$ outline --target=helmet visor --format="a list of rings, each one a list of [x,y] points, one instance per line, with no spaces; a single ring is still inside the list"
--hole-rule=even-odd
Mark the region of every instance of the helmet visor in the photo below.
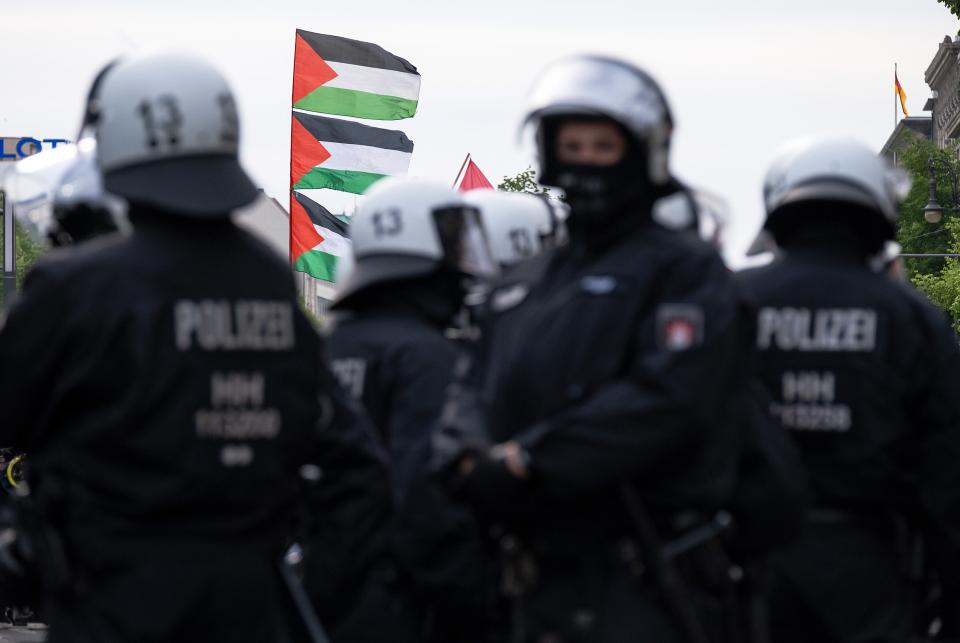
[[[488,278],[496,275],[497,267],[490,250],[486,234],[481,222],[480,212],[475,208],[467,206],[460,206],[434,210],[434,220],[444,257],[444,262],[456,270],[475,277]]]

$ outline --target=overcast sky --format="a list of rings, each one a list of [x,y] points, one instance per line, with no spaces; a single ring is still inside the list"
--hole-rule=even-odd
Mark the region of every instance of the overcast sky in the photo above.
[[[620,55],[650,70],[665,87],[677,120],[673,165],[680,178],[724,196],[732,206],[734,247],[745,245],[761,221],[760,187],[766,164],[781,143],[798,135],[821,133],[854,135],[879,150],[893,128],[893,64],[897,61],[911,114],[919,114],[929,92],[922,77],[944,34],[955,34],[960,24],[935,0],[650,0],[488,0],[481,2],[366,0],[358,2],[271,0],[60,1],[40,0],[19,3],[3,0],[2,60],[0,67],[0,135],[74,138],[87,85],[101,65],[116,55],[138,48],[184,48],[211,58],[223,68],[237,93],[242,117],[243,161],[267,193],[285,202],[288,184],[291,74],[295,28],[372,41],[415,63],[423,77],[419,111],[415,119],[382,125],[405,130],[416,144],[410,174],[452,182],[467,151],[493,182],[525,168],[533,160],[516,137],[526,92],[539,70],[556,57],[579,51]],[[327,206],[350,207],[353,198],[333,194]]]

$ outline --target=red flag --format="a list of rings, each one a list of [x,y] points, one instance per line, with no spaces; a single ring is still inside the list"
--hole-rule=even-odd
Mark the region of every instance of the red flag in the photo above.
[[[494,187],[484,175],[471,158],[468,164],[462,180],[459,186],[458,190],[464,192],[472,190],[485,188],[490,189]]]

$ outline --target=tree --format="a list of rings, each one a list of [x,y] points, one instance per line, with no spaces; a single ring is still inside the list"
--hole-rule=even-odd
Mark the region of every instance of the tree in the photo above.
[[[916,274],[913,278],[914,284],[936,305],[947,312],[951,317],[955,329],[960,331],[960,260],[951,257],[946,259],[940,271],[934,274]],[[953,253],[960,253],[960,219],[954,217],[947,221],[946,226],[949,231],[951,242],[948,250]]]
[[[22,287],[23,281],[26,275],[40,257],[45,251],[45,246],[31,238],[30,236],[22,226],[15,224],[17,285],[18,289]],[[0,226],[0,248],[5,241],[3,228]],[[0,305],[3,301],[3,295],[0,293]],[[12,216],[8,209],[7,216]]]
[[[502,181],[498,184],[497,189],[502,191],[517,192],[522,192],[534,194],[542,194],[549,197],[549,189],[542,186],[535,180],[535,172],[532,167],[529,167],[513,176],[505,176]]]
[[[960,18],[960,0],[936,0],[942,4],[949,9],[951,13]]]
[[[954,193],[953,176],[960,175],[960,169],[955,150],[941,150],[925,139],[918,139],[900,154],[900,165],[911,176],[912,187],[902,206],[897,226],[899,240],[905,253],[930,254],[943,254],[960,253],[960,212],[953,209],[955,198],[960,196]],[[955,258],[905,258],[908,279],[935,304],[950,314],[956,328],[960,329],[960,262]],[[937,200],[944,209],[943,221],[936,224],[927,223],[922,213],[929,198],[929,172],[928,159],[932,156],[935,162],[936,194]]]
[[[912,183],[910,191],[902,206],[897,225],[897,237],[903,248],[903,253],[916,254],[940,254],[950,252],[953,242],[951,228],[946,224],[960,214],[948,208],[953,203],[952,180],[949,168],[955,173],[960,173],[960,168],[953,150],[939,150],[934,144],[924,139],[917,138],[909,147],[899,153],[900,167],[908,173]],[[937,200],[944,208],[943,222],[932,225],[924,219],[924,208],[929,198],[929,173],[928,160],[934,158],[937,190]],[[914,281],[916,276],[921,274],[936,275],[943,269],[945,262],[943,258],[906,258],[907,275]]]

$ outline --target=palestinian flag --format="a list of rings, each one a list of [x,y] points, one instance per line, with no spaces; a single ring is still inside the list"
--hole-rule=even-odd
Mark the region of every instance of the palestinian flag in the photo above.
[[[296,34],[292,107],[306,111],[377,120],[397,120],[411,117],[416,114],[421,78],[414,65],[374,44],[335,36],[312,33],[298,29]]]
[[[324,188],[360,194],[376,181],[388,175],[405,174],[415,145],[403,132],[373,127],[350,121],[294,112],[292,117],[291,184],[292,189],[317,189]]]
[[[291,260],[294,270],[307,273],[315,278],[333,282],[338,258],[351,250],[348,238],[348,225],[320,205],[304,195],[294,192],[291,199],[290,226],[290,242]]]

